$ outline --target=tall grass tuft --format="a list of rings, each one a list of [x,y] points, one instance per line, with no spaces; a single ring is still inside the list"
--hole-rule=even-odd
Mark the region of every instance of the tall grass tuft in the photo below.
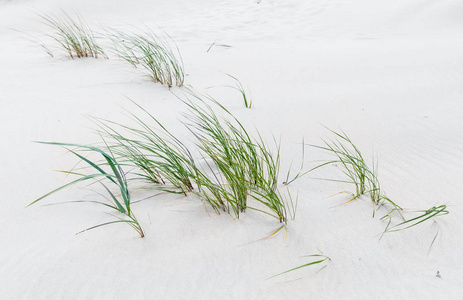
[[[109,195],[109,197],[105,197],[107,202],[97,201],[70,201],[73,202],[90,202],[104,205],[123,216],[113,215],[117,220],[97,225],[89,228],[84,231],[111,224],[118,223],[125,223],[129,225],[143,238],[145,233],[137,220],[131,208],[131,197],[127,183],[126,177],[120,165],[111,152],[106,152],[98,148],[90,146],[65,143],[41,142],[43,144],[55,145],[65,147],[68,151],[76,156],[88,165],[94,172],[90,174],[84,174],[71,171],[60,171],[68,174],[78,176],[79,178],[56,189],[42,196],[31,203],[28,206],[32,205],[57,192],[67,187],[75,185],[81,182],[88,182],[101,184]],[[103,163],[99,162],[95,162],[85,157],[76,150],[72,150],[66,147],[71,147],[99,154],[103,157]],[[111,186],[116,186],[121,195],[118,195],[111,190]],[[105,170],[109,168],[109,171]]]
[[[80,58],[87,57],[92,57],[97,58],[100,56],[107,58],[106,54],[96,41],[96,38],[94,34],[82,17],[78,15],[74,18],[65,13],[62,19],[51,14],[44,14],[40,16],[45,24],[52,28],[55,32],[49,36],[59,43],[69,55],[72,58],[76,57]],[[48,53],[53,56],[49,50],[45,47]]]
[[[135,114],[131,114],[139,127],[132,127],[107,120],[101,120],[98,122],[100,126],[100,133],[104,134],[109,139],[112,151],[120,157],[125,164],[129,164],[137,168],[140,172],[134,174],[136,179],[140,179],[157,184],[165,185],[162,190],[175,193],[182,193],[185,195],[194,190],[193,181],[198,175],[198,170],[195,164],[194,158],[186,146],[177,138],[173,135],[151,114],[139,105],[135,104],[149,119],[156,127],[150,125]]]
[[[196,138],[198,147],[201,151],[203,156],[209,158],[214,164],[208,164],[211,176],[202,178],[200,183],[201,189],[199,195],[208,202],[213,204],[213,207],[230,207],[237,217],[248,208],[257,209],[248,206],[248,200],[249,196],[257,200],[271,210],[270,214],[286,224],[287,216],[285,203],[281,195],[277,190],[277,186],[280,162],[279,147],[277,147],[276,154],[272,155],[262,138],[253,138],[243,125],[233,114],[217,101],[211,97],[197,94],[190,90],[190,95],[192,95],[195,101],[184,101],[190,110],[185,116],[187,120],[185,124]],[[223,116],[217,116],[213,107],[219,110]]]
[[[178,48],[174,41],[169,36],[165,37],[158,36],[150,30],[146,30],[140,33],[127,33],[108,28],[107,35],[112,41],[114,46],[113,51],[117,55],[123,60],[128,62],[136,67],[141,66],[148,71],[150,78],[154,81],[172,87],[173,85],[180,86],[184,85],[184,79],[185,75],[183,61]]]

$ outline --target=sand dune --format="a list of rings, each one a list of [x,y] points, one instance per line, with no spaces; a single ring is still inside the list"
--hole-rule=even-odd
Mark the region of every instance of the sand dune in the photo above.
[[[1,192],[0,229],[0,299],[461,299],[463,292],[461,269],[463,262],[460,192],[463,179],[463,37],[463,2],[455,0],[437,1],[426,0],[376,1],[359,0],[311,1],[249,0],[227,1],[87,1],[26,0],[0,2],[0,184]],[[383,190],[404,209],[404,216],[410,218],[414,211],[445,204],[451,213],[407,230],[387,234],[379,241],[387,222],[371,215],[374,207],[367,196],[345,204],[352,196],[334,193],[352,189],[350,185],[314,179],[340,175],[337,167],[328,167],[306,175],[290,185],[291,194],[300,196],[296,218],[288,223],[288,232],[260,241],[281,226],[276,220],[251,210],[236,220],[226,214],[216,215],[193,196],[163,194],[133,205],[147,236],[142,239],[126,224],[107,226],[74,235],[85,228],[112,220],[101,207],[90,204],[43,205],[57,202],[98,199],[98,195],[84,188],[67,189],[26,210],[25,205],[71,179],[53,170],[73,168],[77,160],[61,148],[38,144],[31,141],[58,141],[91,144],[99,141],[88,115],[132,124],[123,108],[134,109],[127,96],[143,106],[179,135],[189,137],[178,119],[186,109],[175,96],[183,92],[151,82],[142,70],[116,59],[70,59],[45,36],[51,30],[38,21],[40,12],[61,15],[63,11],[80,13],[94,29],[106,26],[128,30],[147,26],[154,31],[163,30],[177,42],[185,65],[186,83],[201,91],[208,87],[231,84],[225,72],[237,77],[252,94],[254,109],[245,109],[237,91],[220,87],[207,90],[250,128],[257,128],[267,141],[282,136],[281,182],[292,162],[298,166],[301,159],[301,141],[319,145],[331,135],[323,126],[346,131],[367,159],[378,157],[379,176]],[[322,253],[330,257],[323,269],[315,265],[270,279],[274,275],[309,261],[301,256]],[[305,169],[310,169],[327,155],[314,148],[306,148]],[[136,188],[132,193],[133,199],[145,199],[157,191]],[[51,46],[53,58],[37,45],[37,38]]]

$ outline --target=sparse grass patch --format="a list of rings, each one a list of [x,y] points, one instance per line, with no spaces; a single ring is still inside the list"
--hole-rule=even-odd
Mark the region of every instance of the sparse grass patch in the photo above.
[[[402,208],[386,196],[381,189],[377,174],[378,170],[377,161],[373,163],[373,168],[370,168],[366,163],[360,151],[344,132],[339,133],[329,129],[336,136],[335,140],[325,141],[325,146],[320,146],[310,145],[335,155],[336,159],[325,162],[317,166],[310,170],[311,171],[324,166],[333,164],[340,165],[342,171],[349,180],[342,180],[326,179],[333,181],[350,183],[356,186],[356,192],[353,197],[349,202],[359,197],[364,194],[368,194],[371,200],[376,207],[373,210],[373,217],[375,216],[375,212],[385,204],[392,206],[391,210],[380,219],[383,220],[389,220],[383,233],[405,230],[432,218],[450,213],[446,209],[446,205],[441,205],[437,207],[433,207],[425,211],[420,211],[420,215],[409,220],[405,220],[400,212]],[[393,213],[398,213],[403,220],[401,223],[391,226]]]
[[[168,36],[161,37],[149,30],[142,31],[141,33],[127,33],[108,28],[107,35],[112,41],[114,46],[113,50],[115,54],[125,61],[136,67],[140,65],[147,71],[152,80],[171,87],[174,85],[179,86],[183,85],[185,76],[183,62],[178,48],[174,41]]]
[[[112,209],[123,216],[113,215],[118,220],[104,223],[89,228],[84,231],[96,228],[102,226],[117,223],[125,223],[129,225],[143,238],[144,234],[143,230],[136,218],[131,208],[131,196],[128,188],[126,176],[121,167],[110,151],[108,153],[98,148],[90,146],[64,143],[54,143],[40,142],[44,144],[64,146],[68,151],[76,156],[88,165],[95,172],[90,174],[84,174],[71,171],[60,171],[67,174],[78,176],[79,178],[56,189],[44,195],[32,202],[29,206],[40,201],[49,196],[67,187],[75,185],[82,182],[100,183],[110,196],[106,198],[107,202],[97,201],[69,201],[72,202],[88,202],[100,204]],[[85,157],[76,150],[72,150],[66,147],[76,148],[79,150],[84,150],[99,154],[104,157],[103,163],[95,162]],[[111,188],[116,186],[121,195],[115,194]],[[109,167],[109,171],[104,170]]]
[[[89,57],[97,58],[100,56],[107,58],[106,54],[96,41],[96,38],[93,31],[89,27],[82,17],[78,15],[74,18],[65,13],[64,12],[63,17],[59,17],[49,14],[44,14],[40,16],[45,24],[52,28],[55,32],[49,35],[52,38],[68,53],[71,58],[78,57],[78,58]],[[53,56],[50,50],[45,46],[43,46],[50,55]]]
[[[391,227],[388,226],[384,232],[392,232],[404,230],[415,226],[426,221],[438,216],[449,214],[449,212],[446,205],[441,205],[436,207],[434,206],[427,210],[416,211],[419,215],[408,220],[402,222]],[[391,218],[388,214],[382,218],[387,219]],[[390,221],[389,223],[388,225],[390,225]]]
[[[340,166],[343,173],[347,178],[347,180],[342,180],[328,179],[328,180],[353,184],[356,189],[356,191],[351,201],[365,194],[368,194],[375,205],[382,206],[385,202],[389,203],[393,206],[393,210],[400,210],[401,208],[382,193],[377,174],[377,161],[371,169],[367,164],[361,152],[344,132],[339,133],[329,129],[336,137],[334,140],[326,141],[324,139],[325,146],[310,145],[335,155],[336,159],[325,162],[311,169],[311,171],[327,165],[331,165],[335,164]]]
[[[450,213],[449,212],[446,205],[439,205],[438,207],[434,206],[427,210],[422,210],[414,212],[419,214],[418,215],[408,220],[404,220],[404,221],[395,225],[391,226],[392,220],[391,212],[381,218],[383,220],[387,218],[388,222],[385,229],[382,234],[380,240],[384,234],[391,232],[395,232],[405,230],[420,224],[424,222],[429,220],[433,220],[433,224],[437,224],[437,230],[435,235],[431,242],[429,247],[428,254],[429,254],[434,243],[440,231],[439,226],[435,218],[439,216],[445,215]]]
[[[336,159],[325,162],[312,169],[313,170],[325,166],[325,165],[340,164],[341,170],[348,179],[347,181],[339,180],[332,180],[354,184],[356,190],[353,199],[357,198],[362,195],[367,191],[369,181],[374,175],[367,165],[361,153],[344,132],[340,133],[330,130],[338,139],[327,141],[324,140],[325,146],[310,145],[312,146],[329,152],[335,155]]]

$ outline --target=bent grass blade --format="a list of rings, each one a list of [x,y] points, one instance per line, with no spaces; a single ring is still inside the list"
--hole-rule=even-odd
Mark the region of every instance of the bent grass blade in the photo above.
[[[288,270],[270,277],[266,279],[270,279],[287,273],[303,268],[314,265],[320,264],[326,261],[327,260],[332,260],[327,256],[319,254],[315,254],[313,255],[309,255],[304,257],[311,257],[322,258],[322,259],[310,262]],[[323,268],[326,267],[325,265]]]
[[[69,143],[38,142],[44,144],[62,146],[70,152],[88,164],[97,173],[86,175],[73,172],[65,172],[72,175],[82,176],[81,177],[54,190],[40,197],[27,206],[30,206],[59,191],[67,187],[75,185],[78,183],[90,180],[102,184],[104,188],[110,196],[109,204],[97,201],[89,201],[91,202],[100,204],[113,209],[126,216],[127,219],[123,219],[118,217],[119,221],[108,222],[91,227],[85,230],[88,230],[110,224],[119,223],[126,223],[133,227],[142,238],[144,237],[144,232],[134,215],[131,209],[131,200],[126,178],[121,167],[112,154],[109,154],[96,147]],[[102,155],[105,161],[105,165],[111,169],[112,173],[109,173],[103,170],[103,164],[96,163],[74,151],[66,147],[74,147],[80,149],[89,150]],[[107,179],[112,184],[116,185],[119,190],[122,199],[118,200],[114,194],[100,179]],[[108,148],[109,152],[111,153],[110,149]]]

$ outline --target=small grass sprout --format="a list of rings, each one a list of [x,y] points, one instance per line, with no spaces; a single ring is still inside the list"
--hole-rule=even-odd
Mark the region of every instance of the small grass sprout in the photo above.
[[[449,214],[449,212],[446,205],[439,205],[438,207],[434,206],[427,210],[416,211],[419,215],[411,219],[402,222],[398,224],[391,227],[386,228],[386,232],[391,232],[404,230],[413,227],[426,221],[434,218],[440,216],[444,215]],[[388,215],[382,218],[390,218]]]
[[[297,195],[295,200],[293,200],[293,198],[289,190],[289,188],[287,188],[288,197],[289,201],[288,200],[286,207],[287,205],[288,214],[292,220],[294,220],[296,216],[297,207],[298,205],[298,201],[299,195]]]
[[[51,37],[68,53],[71,58],[78,57],[76,58],[91,57],[97,58],[100,56],[107,58],[106,54],[97,42],[94,33],[80,15],[78,15],[74,18],[67,14],[65,12],[62,18],[57,17],[51,14],[46,14],[40,15],[44,23],[53,29],[56,33],[48,35]],[[51,52],[47,47],[43,46],[48,53],[53,56]]]
[[[314,265],[321,264],[328,260],[332,260],[329,257],[322,254],[315,254],[311,255],[307,255],[302,257],[307,257],[314,258],[315,260],[310,262],[296,267],[283,272],[275,275],[268,278],[269,279],[288,273],[299,269]],[[319,272],[327,266],[325,265],[318,271],[317,270],[317,274]]]
[[[440,230],[438,222],[434,220],[433,223],[434,224],[435,224],[437,228],[436,233],[433,238],[431,243],[430,244],[428,251],[428,256],[431,251],[432,247],[434,244],[440,232]]]
[[[365,193],[367,189],[368,180],[373,174],[368,167],[360,151],[353,143],[344,132],[339,133],[329,129],[333,133],[334,133],[338,139],[327,141],[324,140],[325,146],[312,146],[329,152],[335,155],[337,159],[324,162],[311,170],[327,165],[340,164],[342,171],[348,179],[347,181],[339,180],[331,180],[334,181],[346,182],[355,185],[356,191],[354,199]],[[343,144],[344,141],[347,145]]]
[[[251,108],[252,106],[252,99],[248,97],[244,88],[241,82],[235,77],[227,73],[225,74],[235,81],[235,85],[234,86],[230,85],[227,85],[225,86],[236,90],[239,91],[243,99],[244,106],[247,108]]]
[[[324,140],[325,146],[310,145],[333,154],[336,158],[336,159],[325,162],[311,169],[310,171],[328,165],[341,165],[341,170],[348,180],[342,180],[328,179],[326,180],[349,183],[355,185],[356,191],[353,198],[347,202],[351,201],[365,194],[368,194],[373,203],[378,206],[378,209],[387,202],[393,206],[392,212],[393,211],[402,209],[384,194],[381,189],[377,174],[378,166],[377,168],[378,161],[374,162],[372,169],[367,164],[362,154],[349,137],[342,130],[341,133],[328,129],[337,137],[333,140],[327,141]],[[373,213],[373,217],[376,210],[374,208]]]
[[[171,37],[166,34],[164,37],[158,36],[150,30],[146,30],[139,33],[127,33],[108,28],[107,35],[112,41],[114,46],[113,52],[120,58],[136,67],[140,65],[147,71],[152,80],[171,87],[175,85],[181,87],[184,83],[184,79],[185,75],[183,61],[181,57],[179,49]]]
[[[433,246],[440,231],[439,226],[435,218],[439,216],[445,215],[450,213],[449,212],[446,205],[439,205],[438,207],[434,206],[427,210],[415,211],[420,214],[413,218],[408,220],[404,220],[404,221],[391,227],[392,219],[391,214],[387,214],[381,218],[389,220],[385,229],[381,235],[380,240],[384,235],[386,233],[391,232],[395,232],[405,230],[413,227],[424,222],[429,220],[433,220],[433,224],[437,225],[437,230],[431,242],[428,250],[428,254],[429,254]]]
[[[297,174],[295,174],[292,178],[290,177],[292,168],[292,162],[288,170],[285,181],[283,183],[284,185],[288,185],[301,177],[302,177],[310,172],[310,170],[305,172],[303,172],[304,167],[305,151],[305,147],[304,138],[302,141],[302,152],[301,165],[299,170]]]
[[[224,44],[213,42],[209,47],[206,52],[209,52],[212,48],[214,46],[222,47],[227,48],[233,47],[230,45]]]
[[[64,143],[46,142],[39,142],[45,144],[61,146],[65,147],[68,151],[76,156],[82,161],[86,163],[95,172],[90,174],[83,174],[72,171],[60,171],[67,174],[79,176],[79,178],[56,189],[40,197],[27,206],[30,206],[59,191],[67,187],[76,185],[81,182],[88,182],[101,184],[110,196],[106,198],[107,202],[95,201],[68,201],[71,202],[89,202],[103,205],[122,215],[122,217],[117,215],[111,215],[118,220],[108,222],[91,227],[81,232],[110,224],[123,223],[130,225],[143,239],[145,233],[137,220],[131,208],[131,197],[128,186],[126,177],[120,165],[116,160],[110,151],[108,153],[98,148],[91,146]],[[97,163],[85,157],[76,151],[68,148],[71,147],[99,154],[104,157],[104,163]],[[108,184],[118,188],[120,195],[114,193]],[[108,166],[110,171],[105,170]]]

